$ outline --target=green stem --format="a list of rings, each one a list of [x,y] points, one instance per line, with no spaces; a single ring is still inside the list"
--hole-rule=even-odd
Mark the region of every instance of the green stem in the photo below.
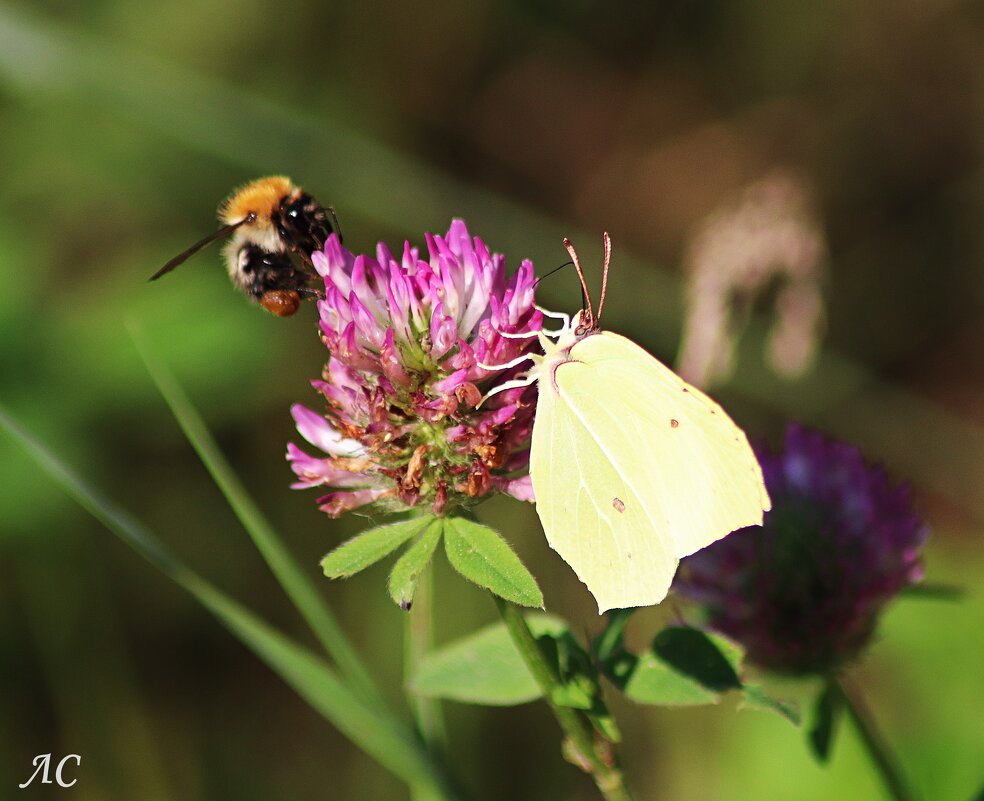
[[[417,665],[433,648],[434,638],[433,615],[433,569],[425,571],[418,581],[411,610],[405,614],[404,663],[404,675],[407,680],[416,672]],[[429,752],[438,760],[443,753],[446,743],[446,735],[440,701],[408,692],[408,699],[417,728]],[[430,801],[436,797],[429,788],[414,786],[411,790],[414,801]]]
[[[832,677],[829,681],[829,690],[842,704],[847,711],[886,787],[895,801],[916,801],[916,797],[906,784],[902,776],[897,763],[874,724],[871,714],[858,692],[848,687],[840,677]]]
[[[585,770],[590,773],[605,801],[632,801],[632,796],[625,783],[624,776],[613,754],[605,744],[602,748],[590,723],[578,710],[555,703],[554,694],[562,685],[555,668],[545,657],[528,626],[519,607],[498,597],[493,596],[509,634],[534,677],[563,732]]]

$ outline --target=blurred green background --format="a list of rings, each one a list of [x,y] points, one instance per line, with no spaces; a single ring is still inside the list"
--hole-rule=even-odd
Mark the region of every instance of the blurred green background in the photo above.
[[[616,251],[606,324],[673,362],[684,317],[681,262],[693,227],[775,166],[791,168],[808,180],[829,248],[825,349],[810,373],[795,381],[778,378],[763,364],[761,325],[752,324],[733,380],[715,392],[752,434],[775,440],[789,419],[803,420],[859,444],[914,489],[934,534],[926,555],[929,580],[963,585],[971,592],[960,604],[906,598],[891,608],[873,648],[854,674],[911,780],[927,799],[970,801],[984,780],[982,548],[984,512],[984,173],[984,4],[954,0],[861,0],[857,2],[512,2],[212,3],[43,0],[0,4],[0,400],[94,483],[152,527],[176,552],[221,587],[300,638],[307,634],[171,418],[136,354],[124,321],[137,321],[185,386],[245,482],[313,576],[323,553],[364,524],[357,518],[331,522],[315,509],[313,493],[294,493],[282,452],[293,435],[289,404],[315,401],[308,384],[324,362],[310,306],[290,320],[274,319],[232,292],[214,248],[155,285],[145,280],[167,259],[212,229],[217,202],[236,184],[282,171],[338,210],[350,249],[441,231],[457,215],[514,265],[528,255],[542,272],[563,262],[562,236],[574,238],[589,264],[597,262],[601,230],[612,231]],[[406,790],[330,728],[196,604],[62,496],[9,440],[0,443],[0,798],[148,799],[403,798]],[[626,736],[623,762],[642,799],[874,799],[882,792],[852,733],[846,731],[828,768],[813,765],[801,736],[778,717],[721,707],[672,711],[617,706]],[[559,758],[557,729],[543,705],[501,710],[448,705],[452,764],[475,799],[592,799],[594,786]],[[385,567],[323,589],[394,699],[400,694],[403,615],[384,595]],[[495,499],[481,516],[506,534],[541,581],[549,607],[591,632],[599,625],[590,597],[543,541],[531,507]],[[437,559],[438,638],[450,639],[495,617],[489,598],[451,574]],[[19,789],[37,753],[81,753],[78,785]],[[571,311],[580,302],[573,275],[564,273],[542,285],[542,303]],[[665,610],[636,621],[640,639]]]

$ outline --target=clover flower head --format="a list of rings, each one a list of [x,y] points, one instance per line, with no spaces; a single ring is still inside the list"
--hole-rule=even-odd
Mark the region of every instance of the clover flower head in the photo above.
[[[321,337],[330,354],[321,378],[312,382],[326,405],[319,412],[298,403],[291,409],[300,435],[323,453],[312,456],[291,442],[286,455],[297,477],[295,488],[324,487],[318,506],[332,518],[362,506],[368,511],[396,511],[428,502],[436,514],[467,506],[498,490],[525,501],[533,498],[528,474],[529,444],[536,398],[534,387],[516,385],[481,400],[516,375],[517,370],[490,370],[538,347],[534,333],[541,329],[542,314],[534,305],[535,279],[531,262],[524,260],[514,275],[507,277],[504,256],[491,252],[479,237],[472,238],[463,220],[454,220],[445,236],[426,234],[426,255],[407,242],[398,256],[380,242],[374,256],[351,254],[333,235],[311,261],[324,279],[325,295],[318,303]]]
[[[684,560],[674,588],[705,606],[710,626],[743,643],[751,660],[766,668],[794,674],[825,673],[856,657],[870,639],[882,609],[901,589],[922,579],[920,552],[928,536],[927,528],[913,510],[908,486],[891,487],[882,469],[867,465],[857,449],[795,426],[789,427],[781,454],[758,453],[773,506],[762,526],[740,530]]]

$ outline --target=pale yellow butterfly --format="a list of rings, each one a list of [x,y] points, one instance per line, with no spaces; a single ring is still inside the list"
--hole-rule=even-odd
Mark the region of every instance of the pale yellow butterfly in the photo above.
[[[577,255],[569,240],[564,240],[582,285],[586,308],[573,317],[543,310],[545,316],[562,320],[560,331],[538,333],[544,356],[529,356],[534,366],[508,387],[539,381],[538,399],[532,435],[530,470],[537,511],[550,546],[571,566],[596,599],[600,610],[652,605],[664,600],[680,559],[745,526],[760,525],[771,504],[758,463],[744,433],[717,404],[630,340],[598,328],[604,303],[611,252],[610,236],[604,233],[605,252],[601,298],[596,316]]]

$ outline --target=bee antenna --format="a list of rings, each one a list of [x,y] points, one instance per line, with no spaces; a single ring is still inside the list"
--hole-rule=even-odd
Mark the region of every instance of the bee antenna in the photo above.
[[[244,219],[221,227],[170,260],[148,280],[154,281],[174,269],[193,255],[215,241],[228,235],[241,225],[255,220],[255,215],[248,215]]]

